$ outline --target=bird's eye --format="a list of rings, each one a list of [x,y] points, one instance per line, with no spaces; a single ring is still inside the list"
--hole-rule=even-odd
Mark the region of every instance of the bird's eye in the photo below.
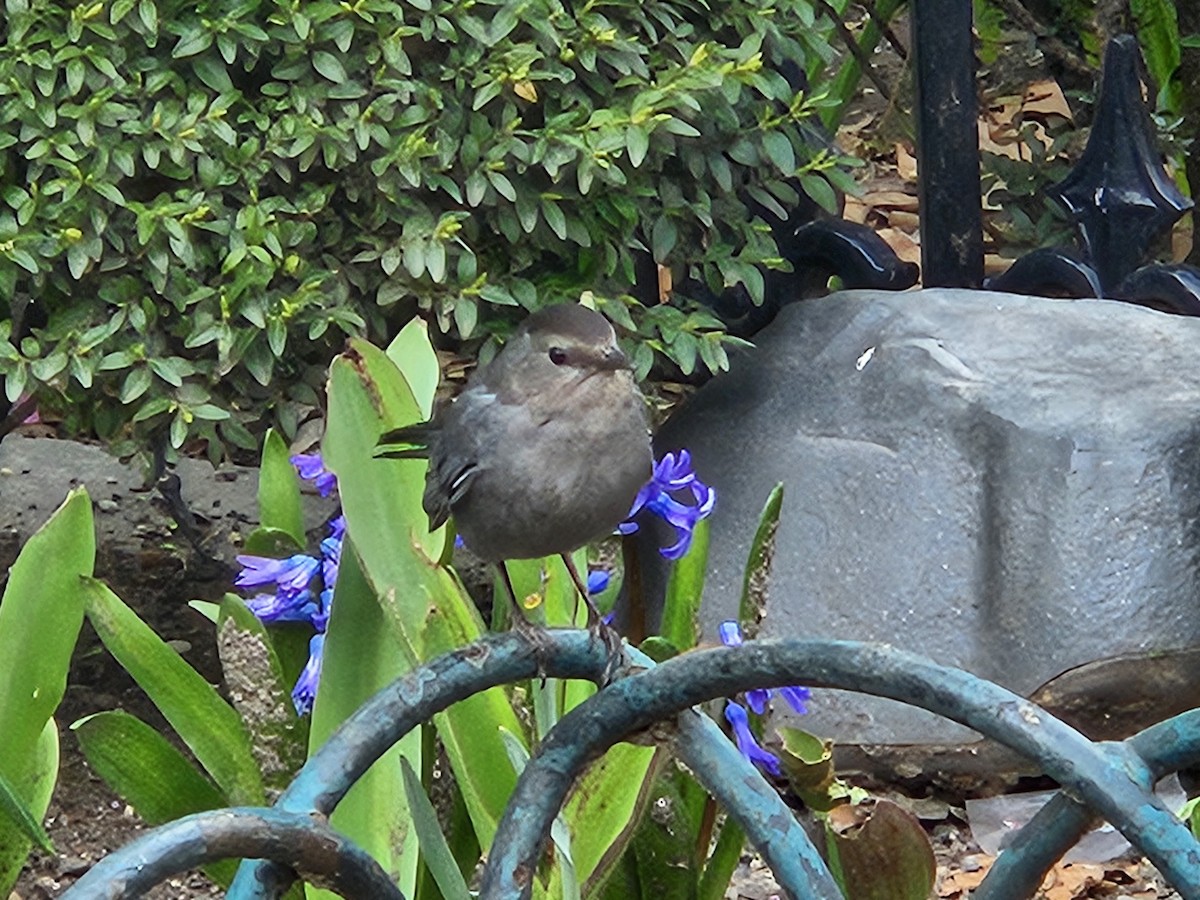
[[[567,353],[563,349],[556,347],[551,347],[548,353],[549,358],[552,363],[557,366],[561,366],[567,362]]]

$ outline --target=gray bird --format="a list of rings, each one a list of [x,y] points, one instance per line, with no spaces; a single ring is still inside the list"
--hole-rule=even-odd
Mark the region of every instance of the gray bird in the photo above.
[[[462,393],[431,420],[383,434],[376,456],[429,458],[423,505],[432,529],[441,526],[451,515],[467,549],[498,567],[514,608],[514,627],[527,626],[503,561],[561,555],[588,610],[589,629],[599,629],[599,616],[569,553],[612,532],[628,513],[639,490],[651,477],[652,457],[645,403],[611,325],[603,316],[580,305],[564,303],[531,314],[492,361],[475,372]]]

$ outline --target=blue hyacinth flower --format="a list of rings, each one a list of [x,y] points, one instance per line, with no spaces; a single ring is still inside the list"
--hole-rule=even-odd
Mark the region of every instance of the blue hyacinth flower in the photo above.
[[[781,776],[780,759],[761,746],[751,730],[747,713],[744,707],[733,701],[726,701],[724,713],[726,719],[732,728],[735,742],[742,755],[751,763],[760,766],[774,776]]]
[[[599,594],[605,591],[610,583],[611,577],[609,571],[602,569],[594,569],[588,572],[586,585],[589,596]]]
[[[244,567],[234,583],[240,587],[252,587],[275,583],[280,592],[294,595],[305,591],[320,567],[320,562],[315,558],[302,554],[297,554],[284,559],[278,559],[249,555],[240,555],[235,558]]]
[[[291,595],[281,592],[273,594],[259,594],[245,601],[248,608],[262,621],[267,623],[278,622],[310,622],[319,611],[318,606],[311,591],[306,590],[298,594]]]
[[[346,532],[345,518],[340,513],[328,523],[329,535],[320,542],[320,559],[299,553],[285,559],[274,559],[250,555],[238,556],[238,561],[243,567],[235,582],[240,587],[276,586],[275,593],[260,593],[246,600],[247,607],[263,622],[308,622],[317,632],[310,641],[309,659],[292,692],[293,703],[300,715],[311,711],[319,680],[325,631],[328,623]],[[314,482],[323,497],[336,490],[336,478],[325,469],[319,454],[301,455],[290,458],[301,477]]]
[[[311,712],[319,682],[322,665],[323,651],[325,636],[324,632],[319,632],[311,638],[309,648],[309,657],[292,692],[293,703],[298,715],[305,715]]]
[[[757,716],[763,714],[771,697],[776,694],[781,695],[797,714],[803,715],[807,713],[807,700],[811,697],[808,688],[800,686],[792,686],[774,689],[752,689],[745,692],[746,702]],[[718,635],[725,646],[740,646],[744,642],[739,624],[733,620],[726,620],[718,625]]]
[[[336,476],[325,467],[320,452],[311,454],[296,454],[290,457],[290,461],[296,469],[302,479],[313,482],[320,496],[327,497],[336,489]]]
[[[680,450],[678,454],[668,453],[654,464],[651,479],[641,488],[625,521],[617,528],[620,534],[630,534],[638,531],[638,524],[632,520],[643,508],[665,520],[676,529],[677,542],[660,550],[661,556],[675,561],[688,553],[696,523],[710,515],[715,505],[716,493],[714,489],[702,483],[692,469],[690,455],[687,450]]]

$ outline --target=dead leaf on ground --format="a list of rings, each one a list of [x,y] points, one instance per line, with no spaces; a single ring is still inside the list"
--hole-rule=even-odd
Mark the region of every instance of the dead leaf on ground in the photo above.
[[[918,177],[918,165],[915,157],[904,144],[896,143],[895,150],[897,171],[901,178],[910,182],[915,182]]]
[[[894,209],[914,212],[918,212],[918,199],[916,195],[911,193],[897,190],[880,190],[867,192],[861,199],[864,203],[877,209],[888,210]]]
[[[981,861],[981,866],[971,871],[960,869],[951,871],[943,867],[939,870],[939,876],[937,890],[937,896],[946,900],[966,900],[970,892],[977,888],[989,871],[995,859],[979,854],[976,858]]]
[[[1055,80],[1048,79],[1031,83],[1026,89],[1020,107],[1020,114],[1026,118],[1036,118],[1047,121],[1057,117],[1070,124],[1074,121],[1070,107],[1061,88]]]
[[[847,221],[863,224],[866,222],[868,215],[872,208],[857,197],[846,196],[842,217]]]
[[[918,241],[910,234],[897,228],[883,228],[876,233],[886,242],[902,261],[915,263],[919,265],[921,260],[920,246]]]
[[[1089,889],[1102,883],[1105,879],[1105,869],[1103,865],[1076,863],[1057,866],[1047,875],[1041,887],[1045,900],[1081,900],[1088,897]]]

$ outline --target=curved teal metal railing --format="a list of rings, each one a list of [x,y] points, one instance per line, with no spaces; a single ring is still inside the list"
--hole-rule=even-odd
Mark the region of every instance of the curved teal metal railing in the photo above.
[[[774,789],[745,761],[712,721],[691,708],[704,701],[753,688],[795,684],[858,691],[916,705],[970,727],[1036,761],[1064,790],[1021,831],[975,894],[982,900],[1011,900],[1032,895],[1048,870],[1098,816],[1108,820],[1160,870],[1185,900],[1200,900],[1200,844],[1150,790],[1157,777],[1200,761],[1200,710],[1185,713],[1122,742],[1095,743],[1027,700],[988,681],[887,646],[855,642],[786,639],[693,651],[656,666],[633,650],[633,665],[557,723],[526,766],[500,823],[482,878],[480,900],[517,900],[530,894],[529,881],[568,789],[587,763],[612,745],[656,723],[672,722],[682,739],[673,742],[681,759],[743,829],[790,897],[840,900],[841,894],[816,849]],[[324,820],[359,777],[405,733],[453,703],[486,688],[536,676],[600,680],[606,665],[606,649],[582,631],[558,630],[546,632],[542,648],[533,648],[518,634],[494,635],[423,665],[381,691],[349,719],[307,763],[272,808],[220,810],[188,817],[153,830],[105,858],[62,895],[63,900],[110,900],[136,896],[152,884],[184,869],[231,856],[247,858],[227,896],[232,900],[270,900],[281,896],[298,875],[348,896],[402,897],[395,885],[381,883],[380,867],[351,842],[330,830]]]

